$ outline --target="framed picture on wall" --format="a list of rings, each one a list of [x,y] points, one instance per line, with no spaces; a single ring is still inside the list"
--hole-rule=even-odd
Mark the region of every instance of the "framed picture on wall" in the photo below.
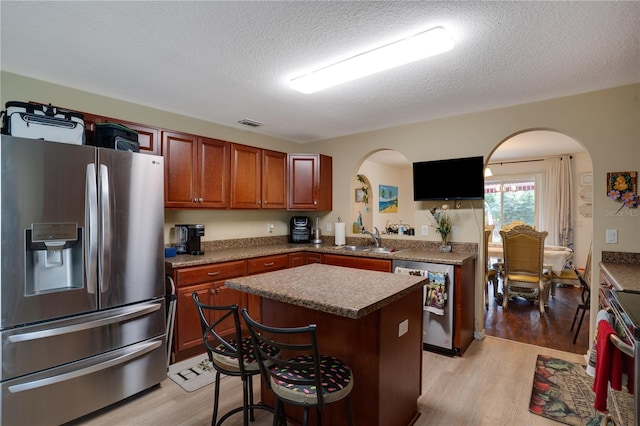
[[[618,191],[621,193],[629,192],[634,195],[637,195],[637,172],[626,171],[624,172],[611,172],[607,173],[607,195],[612,191]]]
[[[363,203],[364,201],[364,191],[361,189],[355,189],[355,202],[359,203]]]
[[[398,213],[398,186],[379,185],[379,213]]]

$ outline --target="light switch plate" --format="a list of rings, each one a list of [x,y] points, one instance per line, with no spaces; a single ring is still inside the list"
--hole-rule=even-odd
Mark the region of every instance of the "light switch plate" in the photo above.
[[[327,232],[331,232],[332,230],[332,226],[330,222],[327,222],[326,226],[326,230]]]
[[[422,237],[423,236],[427,236],[428,234],[428,225],[422,225],[421,230]]]
[[[606,243],[611,244],[617,244],[618,242],[618,237],[617,230],[615,229],[607,229],[606,232]]]

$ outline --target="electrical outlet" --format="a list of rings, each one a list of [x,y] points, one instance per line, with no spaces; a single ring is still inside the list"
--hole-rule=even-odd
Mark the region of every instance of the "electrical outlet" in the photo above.
[[[329,221],[326,225],[326,230],[327,232],[331,232],[332,230],[332,226],[330,222]]]
[[[617,230],[615,229],[607,229],[606,232],[606,243],[611,244],[616,244],[618,243],[618,239]]]
[[[405,320],[399,323],[398,332],[398,337],[400,337],[407,333],[408,331],[408,319],[405,319]]]
[[[421,235],[423,236],[427,236],[428,234],[428,225],[422,225],[421,230]]]
[[[273,233],[274,229],[274,224],[267,224],[267,232],[269,233]]]

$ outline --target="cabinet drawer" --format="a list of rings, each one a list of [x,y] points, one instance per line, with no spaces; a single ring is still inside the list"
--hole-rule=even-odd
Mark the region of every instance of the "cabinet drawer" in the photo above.
[[[363,257],[347,256],[328,254],[322,254],[322,263],[331,265],[340,266],[384,272],[391,272],[391,260],[368,258]]]
[[[277,255],[261,257],[248,260],[248,274],[253,274],[275,270],[284,269],[288,267],[288,254],[283,254],[281,255]]]
[[[246,275],[246,260],[241,260],[239,261],[227,262],[202,266],[185,268],[176,271],[176,285],[179,287],[192,284],[204,282],[224,280],[224,279]]]

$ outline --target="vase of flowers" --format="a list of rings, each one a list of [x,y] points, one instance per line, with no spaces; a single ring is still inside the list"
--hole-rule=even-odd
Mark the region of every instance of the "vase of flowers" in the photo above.
[[[448,241],[449,236],[452,230],[452,221],[446,209],[436,211],[433,215],[436,223],[436,232],[440,235],[442,242],[439,248],[439,252],[451,252],[452,248]]]

